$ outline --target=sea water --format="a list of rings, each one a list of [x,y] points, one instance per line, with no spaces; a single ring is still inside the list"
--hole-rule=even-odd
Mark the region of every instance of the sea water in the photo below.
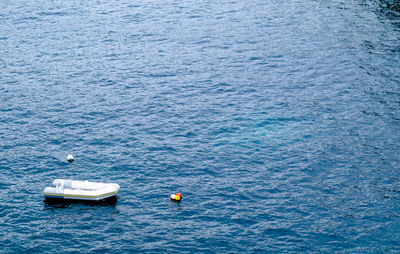
[[[142,252],[160,253],[304,252],[383,253],[400,251],[400,13],[395,1],[372,0],[212,1],[145,0],[141,1],[76,1],[17,1],[0,2],[0,253],[119,253]],[[121,187],[116,205],[45,205],[42,191],[56,178],[118,183]],[[170,203],[169,195],[182,192],[183,202]],[[73,164],[66,161],[68,153],[75,157]]]

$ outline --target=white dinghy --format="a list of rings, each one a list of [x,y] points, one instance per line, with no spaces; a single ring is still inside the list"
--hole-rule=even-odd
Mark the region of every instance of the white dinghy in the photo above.
[[[120,185],[113,183],[103,183],[84,181],[80,181],[61,179],[55,179],[53,182],[52,187],[46,187],[43,193],[47,200],[70,200],[93,201],[100,201],[111,198],[115,197],[120,189]]]

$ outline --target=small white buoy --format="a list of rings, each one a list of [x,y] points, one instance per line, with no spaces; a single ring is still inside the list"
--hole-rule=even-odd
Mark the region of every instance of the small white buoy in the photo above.
[[[69,162],[73,162],[74,160],[74,158],[70,153],[67,157],[67,159]]]

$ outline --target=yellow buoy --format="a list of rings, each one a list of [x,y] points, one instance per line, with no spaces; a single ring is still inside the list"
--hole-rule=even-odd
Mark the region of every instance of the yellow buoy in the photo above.
[[[171,198],[172,201],[174,201],[178,202],[182,200],[182,195],[181,193],[177,193],[175,194],[171,194],[170,198]]]

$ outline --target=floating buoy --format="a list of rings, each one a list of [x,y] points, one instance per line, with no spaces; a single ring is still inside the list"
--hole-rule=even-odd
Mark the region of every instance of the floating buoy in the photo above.
[[[73,162],[74,160],[74,158],[70,153],[67,157],[67,159],[69,162]]]
[[[179,202],[182,200],[182,195],[181,193],[177,193],[175,194],[171,194],[170,198],[171,198],[172,201]]]

